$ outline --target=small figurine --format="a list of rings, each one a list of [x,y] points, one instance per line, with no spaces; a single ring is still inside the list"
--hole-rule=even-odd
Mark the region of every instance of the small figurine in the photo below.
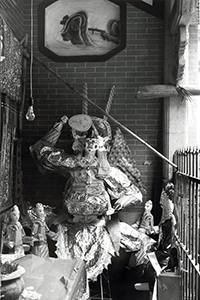
[[[161,193],[160,200],[160,205],[162,209],[162,214],[160,222],[160,225],[164,223],[167,220],[173,219],[174,222],[175,220],[173,213],[174,207],[173,201],[174,191],[174,187],[173,183],[170,182],[169,181],[163,189]]]
[[[142,232],[148,235],[154,234],[155,233],[154,224],[154,218],[151,212],[153,205],[153,204],[152,200],[148,200],[145,204],[144,208],[144,212],[140,219],[133,225],[132,226]]]
[[[156,234],[156,226],[154,226],[154,218],[151,212],[153,204],[152,200],[148,200],[145,204],[144,208],[144,212],[137,222],[132,225],[133,228],[137,230],[140,234],[143,246],[141,248],[138,252],[131,254],[129,262],[129,267],[134,267],[140,265],[145,264],[148,262],[148,258],[147,254],[148,252],[152,252],[155,247],[157,243],[151,236],[152,234]]]
[[[32,231],[33,246],[31,252],[36,255],[42,257],[47,257],[49,256],[49,252],[47,240],[47,236],[53,240],[57,240],[57,234],[51,231],[50,230],[47,225],[45,219],[45,214],[44,207],[42,203],[37,203],[35,208],[36,218],[33,222]]]
[[[7,249],[5,251],[9,254],[19,254],[24,255],[23,239],[25,236],[25,232],[20,222],[19,223],[20,213],[18,206],[16,205],[14,205],[11,209],[9,213],[10,222],[6,228],[5,231],[4,245],[6,248]]]
[[[173,213],[174,207],[173,201],[174,193],[174,187],[173,183],[169,182],[168,182],[161,192],[160,201],[160,205],[162,209],[162,213],[161,218],[159,225],[159,230],[160,230],[159,234],[158,245],[158,250],[161,255],[160,256],[165,258],[166,256],[170,257],[170,253],[173,245],[174,239],[174,233],[176,221],[175,217]],[[166,260],[166,264],[168,259],[163,259],[164,262]]]

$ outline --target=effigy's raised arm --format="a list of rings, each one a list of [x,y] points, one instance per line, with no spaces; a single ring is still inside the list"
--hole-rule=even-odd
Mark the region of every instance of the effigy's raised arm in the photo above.
[[[62,132],[62,130],[64,126],[67,122],[68,121],[68,117],[64,115],[61,119],[60,122],[56,122],[51,130],[46,134],[45,135],[41,140],[44,141],[48,142],[53,146],[55,145],[59,138]]]
[[[47,171],[60,173],[63,175],[71,169],[77,166],[77,159],[75,156],[67,154],[63,149],[56,148],[55,146],[61,134],[64,127],[68,120],[68,117],[64,115],[61,119],[60,122],[56,122],[51,130],[46,134],[38,141],[33,145],[29,147],[30,153],[33,158],[35,163],[38,167],[39,171],[43,174]]]

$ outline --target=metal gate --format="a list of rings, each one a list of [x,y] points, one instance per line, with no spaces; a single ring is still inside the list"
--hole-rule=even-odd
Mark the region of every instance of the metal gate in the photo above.
[[[180,256],[182,284],[182,300],[200,300],[200,219],[200,149],[188,149],[175,152],[174,157],[174,163],[178,166],[178,170],[175,174],[175,186],[174,209],[177,221],[176,236],[180,251]]]

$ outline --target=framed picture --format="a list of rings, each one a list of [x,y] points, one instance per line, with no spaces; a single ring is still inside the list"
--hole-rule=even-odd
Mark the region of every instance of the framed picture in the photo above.
[[[118,53],[124,49],[126,45],[126,2],[117,0],[44,0],[38,7],[38,41],[39,51],[51,59],[58,62],[99,61],[105,61]]]

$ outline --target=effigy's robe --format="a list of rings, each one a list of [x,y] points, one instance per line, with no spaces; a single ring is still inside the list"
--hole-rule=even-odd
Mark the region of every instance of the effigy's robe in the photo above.
[[[67,177],[66,173],[71,175],[64,192],[63,199],[64,208],[66,212],[66,217],[60,217],[61,222],[58,225],[58,230],[57,251],[58,258],[71,259],[77,259],[81,258],[85,261],[88,279],[95,280],[100,273],[111,263],[111,257],[118,253],[119,247],[121,246],[132,251],[138,251],[142,245],[141,236],[129,225],[118,221],[109,223],[108,218],[106,214],[109,208],[109,203],[110,199],[120,200],[128,197],[129,203],[131,198],[132,203],[139,203],[143,200],[138,188],[129,180],[126,174],[116,167],[111,166],[109,173],[99,175],[99,164],[98,157],[94,156],[86,156],[78,157],[74,155],[70,155],[63,150],[55,147],[56,142],[60,135],[61,126],[57,123],[52,130],[42,139],[30,148],[31,153],[42,174],[46,171],[55,172]],[[106,164],[100,164],[101,167]]]

